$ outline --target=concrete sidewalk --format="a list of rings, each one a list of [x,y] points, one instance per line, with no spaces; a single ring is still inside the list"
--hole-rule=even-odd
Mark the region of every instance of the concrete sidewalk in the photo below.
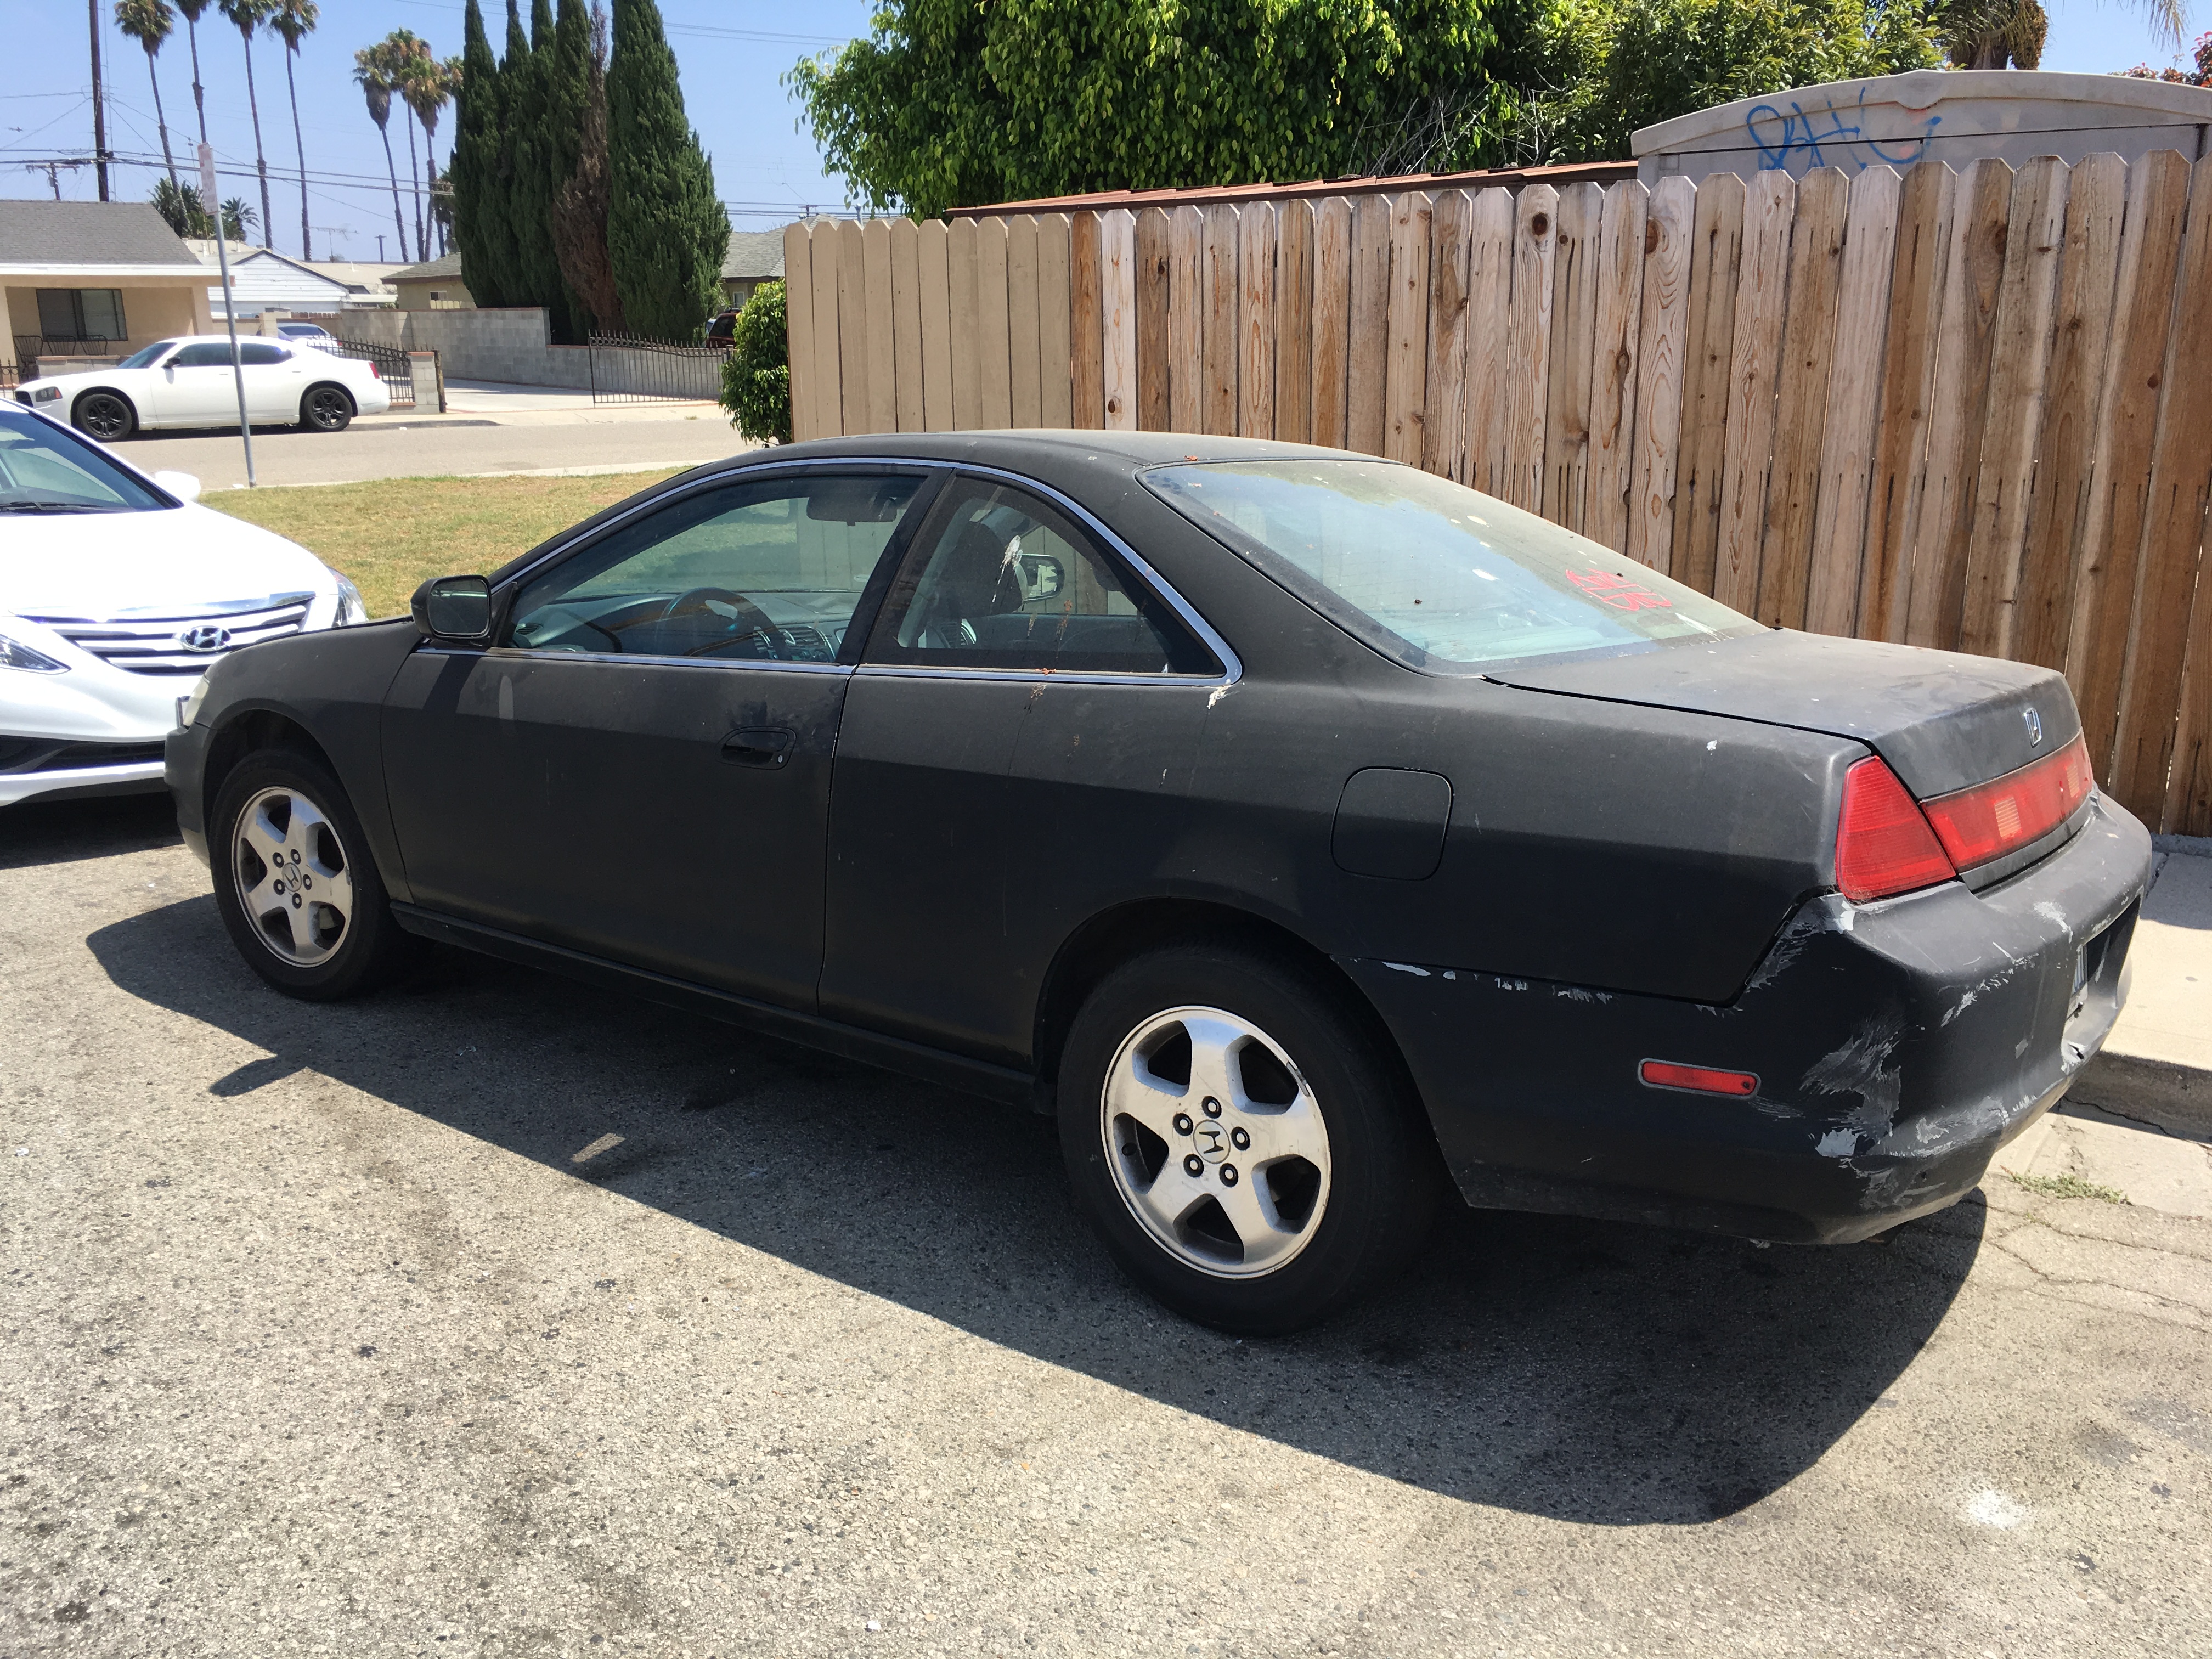
[[[2130,949],[2130,997],[2103,1051],[2084,1068],[2064,1103],[1998,1155],[1991,1176],[2049,1195],[2094,1198],[2174,1215],[2212,1219],[2212,847],[2170,842],[2160,852]]]

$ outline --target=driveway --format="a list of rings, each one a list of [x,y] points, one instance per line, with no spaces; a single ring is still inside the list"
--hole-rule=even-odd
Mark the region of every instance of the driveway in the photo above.
[[[0,818],[0,1376],[1,1652],[117,1655],[1984,1655],[2212,1654],[2212,1224],[1993,1182],[1984,1194],[1872,1246],[1795,1251],[1581,1220],[1455,1212],[1417,1272],[1379,1304],[1295,1340],[1241,1343],[1176,1322],[1129,1291],[1072,1217],[1044,1121],[491,962],[443,956],[410,988],[361,1003],[309,1007],[265,991],[236,959],[159,799],[23,808]]]

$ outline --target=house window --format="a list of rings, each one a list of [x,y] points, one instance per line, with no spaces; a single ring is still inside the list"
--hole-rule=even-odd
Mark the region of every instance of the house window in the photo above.
[[[128,338],[122,293],[118,290],[42,289],[37,290],[41,335],[51,341],[121,341]]]

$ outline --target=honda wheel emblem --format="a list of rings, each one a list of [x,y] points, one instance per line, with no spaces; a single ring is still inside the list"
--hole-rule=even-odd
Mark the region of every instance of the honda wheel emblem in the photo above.
[[[185,630],[176,636],[176,643],[186,651],[205,653],[220,653],[229,646],[231,638],[230,631],[219,626],[204,625]]]
[[[2043,739],[2043,728],[2039,712],[2034,707],[2029,706],[2023,709],[2023,716],[2031,746],[2039,746]]]

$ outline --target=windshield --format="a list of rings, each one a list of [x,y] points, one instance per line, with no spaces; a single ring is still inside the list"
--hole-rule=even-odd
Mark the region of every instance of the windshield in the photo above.
[[[1145,483],[1194,522],[1377,650],[1412,668],[1442,673],[1475,673],[1501,663],[1647,649],[1758,631],[1755,621],[1568,530],[1443,478],[1388,461],[1322,459],[1176,465],[1146,471]]]
[[[118,367],[125,368],[141,368],[152,366],[178,343],[174,340],[164,340],[149,344],[123,360]]]
[[[21,410],[0,404],[0,513],[129,511],[165,508],[173,505],[76,434]]]

